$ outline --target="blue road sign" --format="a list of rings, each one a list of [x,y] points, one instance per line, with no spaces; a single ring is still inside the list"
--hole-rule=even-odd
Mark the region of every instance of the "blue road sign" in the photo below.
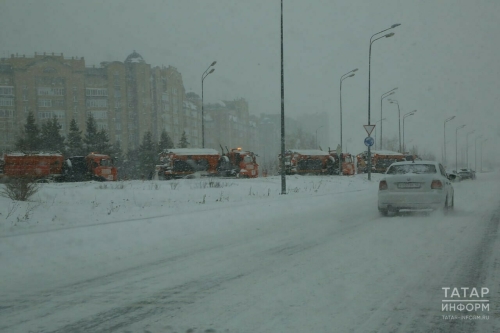
[[[365,146],[370,147],[374,145],[374,139],[371,137],[369,136],[365,138],[364,141]]]

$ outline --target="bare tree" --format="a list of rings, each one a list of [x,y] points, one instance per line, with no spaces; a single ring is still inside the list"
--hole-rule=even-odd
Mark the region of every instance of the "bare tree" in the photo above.
[[[12,178],[6,183],[4,189],[0,193],[3,196],[11,199],[17,201],[26,201],[39,190],[39,185],[33,177],[15,177],[17,178]]]

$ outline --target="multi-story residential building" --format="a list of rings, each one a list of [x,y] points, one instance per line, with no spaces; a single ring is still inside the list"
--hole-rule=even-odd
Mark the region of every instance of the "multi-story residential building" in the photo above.
[[[0,151],[14,149],[16,139],[22,134],[27,114],[33,112],[38,123],[56,116],[62,126],[62,134],[67,136],[71,120],[75,119],[80,129],[85,132],[87,115],[91,114],[96,121],[98,128],[107,130],[111,143],[119,141],[124,151],[138,147],[145,133],[151,131],[154,139],[158,140],[162,131],[166,130],[176,146],[185,131],[190,147],[202,147],[201,99],[194,93],[185,93],[182,76],[175,67],[153,67],[145,62],[141,55],[134,51],[123,61],[102,62],[99,66],[86,67],[84,58],[67,58],[60,54],[36,54],[32,57],[13,55],[9,58],[0,59]],[[221,144],[230,148],[239,147],[255,151],[259,147],[257,128],[258,118],[250,115],[247,101],[240,99],[205,105],[205,147],[219,149]]]
[[[92,114],[100,129],[106,129],[112,143],[120,141],[123,150],[137,148],[146,131],[151,131],[157,140],[163,129],[167,130],[174,142],[178,142],[185,128],[187,134],[193,133],[195,142],[199,136],[187,120],[197,116],[191,112],[186,116],[184,97],[184,88],[181,75],[174,67],[152,67],[135,51],[123,61],[102,62],[99,67],[86,67],[84,58],[66,58],[61,54],[37,54],[33,57],[15,55],[0,60],[0,151],[14,149],[15,140],[22,133],[27,113],[32,111],[39,123],[56,115],[62,126],[62,134],[67,135],[71,120],[75,119],[81,130],[85,131],[87,114]]]
[[[231,101],[221,101],[217,103],[207,104],[204,106],[205,114],[205,147],[209,148],[220,149],[220,145],[226,146],[230,149],[240,147],[244,149],[255,151],[258,147],[257,124],[257,118],[249,115],[248,102],[242,98]]]

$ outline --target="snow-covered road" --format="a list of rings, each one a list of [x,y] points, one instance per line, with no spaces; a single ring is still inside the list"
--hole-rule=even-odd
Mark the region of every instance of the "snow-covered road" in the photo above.
[[[306,195],[273,196],[268,199],[243,201],[202,207],[198,204],[191,209],[147,218],[131,217],[61,228],[28,230],[23,233],[10,232],[0,238],[0,332],[188,332],[204,332],[211,329],[217,332],[492,332],[500,329],[500,278],[498,228],[500,213],[500,174],[480,174],[477,180],[455,184],[455,212],[445,216],[440,211],[429,215],[413,214],[384,218],[379,216],[376,206],[377,183],[358,182],[342,187],[341,191],[312,191]],[[442,313],[443,287],[488,287],[490,311],[478,313],[490,319],[449,319],[466,313]]]

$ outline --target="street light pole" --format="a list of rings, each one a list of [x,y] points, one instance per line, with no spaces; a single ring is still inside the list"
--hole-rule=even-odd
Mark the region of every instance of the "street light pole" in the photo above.
[[[413,110],[413,111],[406,113],[403,117],[403,145],[403,149],[402,153],[405,153],[406,149],[405,148],[405,137],[404,124],[405,118],[406,118],[415,114],[417,110]]]
[[[345,151],[343,144],[343,130],[342,111],[342,84],[343,80],[344,80],[355,75],[355,72],[359,69],[357,68],[341,76],[340,83],[340,143],[341,151]],[[339,161],[339,165],[342,165],[343,160],[342,156],[342,152],[339,157],[338,155]],[[341,168],[339,168],[339,175],[342,175]]]
[[[368,125],[371,125],[371,89],[371,51],[372,45],[375,41],[385,37],[386,38],[388,38],[394,36],[394,33],[389,33],[383,36],[373,39],[373,37],[386,31],[394,28],[400,25],[401,24],[393,24],[390,28],[383,30],[372,35],[370,39],[369,52],[369,66],[368,89]],[[368,180],[371,180],[371,168],[372,164],[371,157],[371,148],[372,147],[368,146]]]
[[[475,131],[476,130],[471,130],[473,131],[468,132],[466,136],[466,167],[468,170],[469,166],[468,151],[468,137],[469,135],[474,133]]]
[[[343,144],[343,140],[342,113],[342,84],[343,80],[344,80],[355,75],[354,72],[355,72],[359,69],[357,68],[341,76],[340,83],[340,145],[343,151],[344,149]]]
[[[380,122],[381,123],[381,127],[383,122],[383,121],[387,119],[385,118],[383,118],[375,122],[375,125]],[[376,129],[375,132],[375,146],[376,148],[377,137],[376,139],[377,133]],[[383,148],[379,147],[380,150],[383,150],[381,149]]]
[[[457,140],[458,130],[459,130],[465,127],[466,126],[465,124],[456,128],[456,159],[455,170],[458,174],[458,138]]]
[[[283,0],[281,0],[281,158],[281,194],[286,194],[286,186],[285,163],[285,130],[284,97],[284,60],[283,53],[284,55],[283,46]]]
[[[204,127],[204,106],[203,99],[204,93],[203,86],[204,80],[207,76],[215,71],[215,68],[213,68],[209,71],[210,68],[216,64],[216,61],[213,61],[210,66],[206,69],[202,75],[201,79],[202,93],[202,98],[201,102],[202,110],[201,121],[202,119],[202,148],[205,148],[205,144]]]
[[[448,118],[444,121],[444,164],[446,167],[447,162],[446,149],[446,123],[454,119],[457,116],[453,116]]]
[[[399,102],[396,100],[392,100],[392,99],[388,101],[393,104],[397,104],[398,108],[398,122],[399,140],[399,152],[401,153],[402,146],[401,145],[401,122],[400,107]]]
[[[321,126],[316,129],[316,137],[315,135],[316,141],[316,148],[314,149],[317,149],[318,145],[317,133],[320,128],[324,127],[324,125]]]
[[[480,170],[481,174],[483,171],[482,167],[483,163],[483,146],[484,142],[488,141],[488,139],[486,139],[482,141],[481,144],[481,160],[480,158],[481,162]]]
[[[382,121],[383,105],[383,99],[390,96],[391,95],[393,95],[398,88],[398,87],[395,88],[381,95],[381,102],[380,106],[381,114],[380,118]],[[383,130],[382,132],[383,126],[383,122],[381,122],[380,127],[381,136],[380,139],[380,150],[383,150]]]
[[[475,155],[474,159],[475,159],[474,171],[478,172],[477,171],[477,139],[482,138],[482,135],[475,137]]]

